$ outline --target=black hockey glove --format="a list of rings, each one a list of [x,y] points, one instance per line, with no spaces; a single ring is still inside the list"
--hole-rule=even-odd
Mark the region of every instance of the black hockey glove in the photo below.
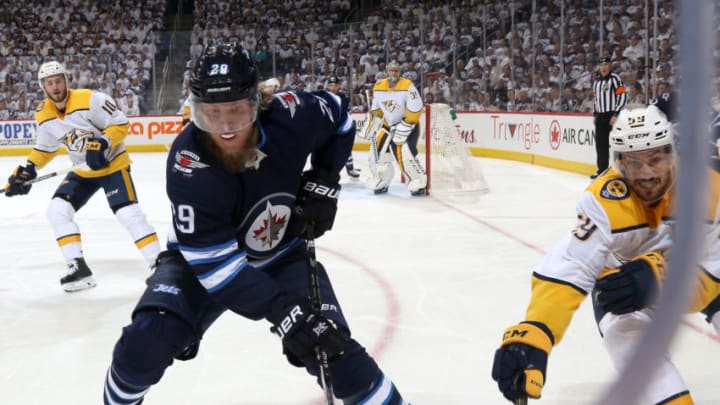
[[[652,252],[635,258],[616,269],[611,270],[603,274],[595,286],[594,298],[596,304],[605,311],[617,314],[623,314],[640,310],[652,304],[656,297],[664,275],[665,267],[665,259],[660,253]]]
[[[27,166],[20,165],[14,170],[12,175],[8,179],[8,183],[5,187],[5,195],[8,197],[27,194],[30,190],[33,184],[26,184],[26,182],[35,179],[37,175],[35,167],[32,163],[28,162]]]
[[[349,340],[349,334],[343,328],[339,328],[330,320],[315,313],[310,303],[305,299],[290,299],[286,297],[281,297],[274,302],[267,318],[274,325],[270,330],[282,339],[283,349],[286,354],[291,354],[299,359],[315,358],[315,348],[319,346],[326,352],[328,359],[332,359],[342,354]]]
[[[510,327],[505,330],[501,347],[496,351],[491,376],[498,384],[499,389],[506,398],[513,402],[519,397],[527,396],[536,399],[540,398],[545,381],[545,375],[548,357],[553,345],[553,339],[550,332],[544,324],[537,322],[524,322]]]
[[[338,182],[339,176],[320,171],[311,170],[303,173],[301,186],[296,199],[287,233],[291,236],[297,236],[307,239],[318,238],[332,228],[337,209],[337,204],[341,187]]]
[[[705,321],[712,324],[712,319],[715,314],[720,310],[720,296],[717,296],[705,308],[700,311],[702,313],[706,316]]]
[[[99,170],[108,166],[109,162],[105,155],[105,152],[109,145],[105,139],[98,137],[93,137],[88,140],[86,148],[86,156],[85,156],[87,165],[93,170]]]

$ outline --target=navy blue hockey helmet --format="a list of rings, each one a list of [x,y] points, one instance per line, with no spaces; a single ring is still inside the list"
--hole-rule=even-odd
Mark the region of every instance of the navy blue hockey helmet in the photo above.
[[[247,98],[252,99],[257,98],[257,71],[247,50],[236,42],[206,46],[201,56],[196,63],[190,79],[190,90],[195,101],[202,103],[218,103],[234,101]]]

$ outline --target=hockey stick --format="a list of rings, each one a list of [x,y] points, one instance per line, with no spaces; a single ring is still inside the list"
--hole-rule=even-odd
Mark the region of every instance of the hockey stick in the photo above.
[[[518,394],[514,402],[515,405],[527,405],[528,401],[528,397],[523,387],[524,383],[524,379],[519,374],[515,382],[516,391]]]
[[[37,177],[31,180],[25,181],[22,185],[28,185],[36,183],[45,180],[70,172],[74,170],[86,168],[86,164],[82,164],[74,165],[69,167],[52,172]],[[1,189],[0,194],[4,195],[8,189]]]
[[[317,315],[321,315],[321,310],[322,306],[321,302],[320,289],[315,246],[312,224],[308,231],[308,237],[306,241],[306,245],[309,267],[309,277],[311,292],[311,303]],[[329,365],[327,353],[319,346],[315,347],[316,356],[319,362],[320,376],[321,385],[325,394],[326,402],[329,405],[334,405],[334,396],[329,368]]]

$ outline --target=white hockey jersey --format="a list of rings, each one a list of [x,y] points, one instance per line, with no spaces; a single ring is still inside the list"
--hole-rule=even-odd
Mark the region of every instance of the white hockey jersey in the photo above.
[[[555,245],[540,263],[532,277],[532,295],[525,320],[542,322],[550,328],[557,344],[562,338],[574,313],[605,269],[614,269],[636,257],[655,251],[665,255],[670,253],[672,245],[671,230],[674,223],[673,212],[674,199],[672,193],[666,194],[661,201],[651,208],[645,207],[618,172],[611,168],[588,187],[579,200],[576,207],[578,221],[572,232]],[[703,269],[696,299],[690,311],[695,312],[707,305],[720,291],[720,251],[718,219],[720,176],[716,170],[710,170],[709,207],[706,216],[707,251],[699,266]]]
[[[418,124],[424,105],[419,93],[412,82],[408,79],[400,77],[394,87],[390,87],[390,83],[388,78],[384,78],[376,82],[373,88],[373,99],[371,107],[371,111],[377,112],[377,115],[384,118],[385,126],[391,127],[397,124],[403,119],[410,124]]]
[[[35,116],[37,125],[36,144],[27,159],[39,168],[43,167],[59,153],[61,146],[65,148],[73,164],[81,164],[85,162],[86,142],[91,137],[103,137],[110,145],[105,153],[110,165],[100,170],[76,170],[75,173],[83,177],[100,177],[124,168],[131,163],[125,148],[124,141],[128,133],[128,120],[124,113],[119,109],[111,97],[103,93],[86,89],[69,90],[65,111],[61,113],[50,99],[43,100],[36,109]]]

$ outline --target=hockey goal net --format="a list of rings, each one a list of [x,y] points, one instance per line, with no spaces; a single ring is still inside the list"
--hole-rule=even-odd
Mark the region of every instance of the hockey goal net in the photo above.
[[[483,175],[478,159],[474,158],[459,129],[453,121],[449,104],[425,104],[424,123],[418,144],[419,155],[424,152],[427,175],[427,193],[437,193],[446,194],[470,192],[485,192],[490,191]]]

